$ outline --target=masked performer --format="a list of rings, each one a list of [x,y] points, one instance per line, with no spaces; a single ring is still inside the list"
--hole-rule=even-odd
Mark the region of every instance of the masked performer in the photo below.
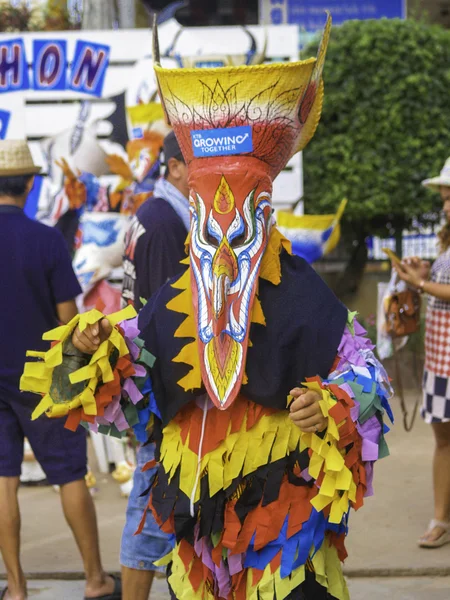
[[[323,97],[322,69],[331,25],[328,21],[318,57],[297,63],[208,69],[170,70],[155,68],[168,121],[174,129],[189,170],[191,226],[186,273],[162,287],[140,312],[138,324],[142,341],[130,339],[139,334],[124,312],[107,317],[95,311],[48,336],[58,342],[39,364],[27,364],[23,386],[46,393],[35,415],[46,411],[51,415],[69,414],[68,425],[74,428],[81,420],[93,427],[120,429],[134,423],[143,436],[151,413],[159,467],[150,490],[148,505],[163,530],[172,535],[173,551],[163,559],[168,565],[168,582],[175,599],[263,600],[349,598],[339,562],[347,557],[344,546],[349,509],[360,507],[371,492],[373,462],[387,454],[383,413],[389,412],[387,378],[360,326],[303,259],[291,255],[289,244],[272,224],[271,183],[293,154],[302,149],[313,136],[319,120]],[[86,365],[70,377],[77,389],[63,394],[66,354],[74,354],[73,345],[84,352]]]

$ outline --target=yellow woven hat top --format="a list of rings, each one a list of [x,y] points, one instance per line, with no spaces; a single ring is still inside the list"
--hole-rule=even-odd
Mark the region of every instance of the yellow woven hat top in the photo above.
[[[39,173],[42,169],[35,165],[27,142],[23,140],[0,140],[0,176],[33,175]]]
[[[159,64],[158,32],[154,32],[154,59],[161,100],[169,123],[174,129],[187,164],[197,158],[211,158],[222,155],[246,156],[255,158],[267,164],[273,178],[282,170],[292,155],[303,149],[314,135],[321,115],[323,99],[323,89],[322,74],[331,27],[331,19],[329,15],[317,57],[298,62],[212,68],[180,69],[164,69]]]

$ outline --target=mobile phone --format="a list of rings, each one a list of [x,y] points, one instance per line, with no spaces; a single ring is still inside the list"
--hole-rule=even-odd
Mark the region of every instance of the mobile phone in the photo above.
[[[401,259],[389,248],[383,247],[382,250],[388,257],[393,263],[401,263]]]

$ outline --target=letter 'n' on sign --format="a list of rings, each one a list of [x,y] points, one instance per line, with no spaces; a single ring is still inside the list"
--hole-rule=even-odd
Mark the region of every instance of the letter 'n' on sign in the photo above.
[[[35,90],[66,90],[67,45],[66,40],[34,40],[33,45],[33,71],[34,77],[33,86]]]
[[[28,67],[23,40],[19,38],[5,41],[0,41],[0,93],[29,89],[29,82]]]
[[[76,45],[75,54],[71,71],[69,89],[99,97],[102,95],[103,87],[107,69],[109,62],[110,47],[108,46],[82,41],[78,41]]]

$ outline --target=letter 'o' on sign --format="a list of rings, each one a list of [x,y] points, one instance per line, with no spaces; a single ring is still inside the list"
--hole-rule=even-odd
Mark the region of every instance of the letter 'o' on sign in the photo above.
[[[34,63],[33,67],[34,82],[34,89],[39,90],[66,90],[67,45],[66,40],[35,40],[33,43],[33,49]]]

